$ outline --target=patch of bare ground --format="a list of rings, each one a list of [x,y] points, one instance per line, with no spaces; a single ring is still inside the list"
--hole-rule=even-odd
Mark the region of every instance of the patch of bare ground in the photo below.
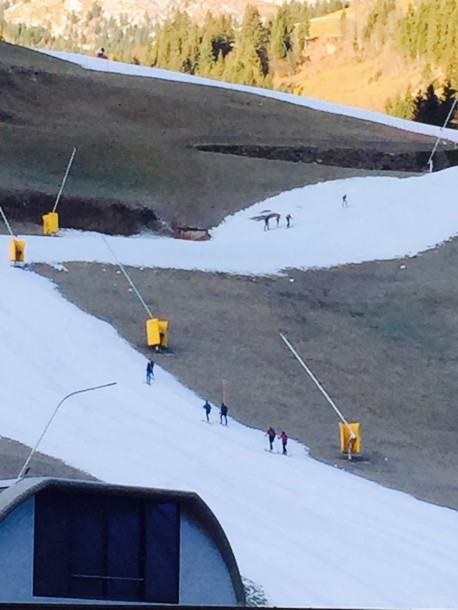
[[[96,480],[92,476],[85,472],[77,469],[60,460],[51,457],[42,453],[36,451],[29,464],[29,469],[26,476],[31,477],[56,477],[72,479],[85,479]],[[30,448],[21,443],[5,437],[0,437],[0,480],[7,479],[15,479],[19,474],[30,452]]]
[[[222,395],[222,378],[227,380],[230,415],[245,424],[265,430],[270,425],[287,431],[289,435],[307,444],[313,457],[390,487],[400,489],[428,501],[458,509],[458,454],[456,450],[458,423],[456,400],[458,388],[458,361],[455,350],[458,339],[458,279],[449,271],[458,265],[458,240],[454,240],[414,258],[343,266],[335,269],[305,271],[291,270],[281,277],[248,277],[162,269],[128,270],[146,301],[159,316],[170,320],[171,353],[154,357],[155,361],[200,395],[219,405]],[[112,324],[132,345],[147,355],[144,331],[145,313],[115,266],[75,263],[66,265],[67,273],[40,264],[34,269],[57,282],[63,294],[81,308]],[[285,332],[348,419],[362,423],[363,454],[351,463],[340,453],[337,416],[281,341],[279,331]]]

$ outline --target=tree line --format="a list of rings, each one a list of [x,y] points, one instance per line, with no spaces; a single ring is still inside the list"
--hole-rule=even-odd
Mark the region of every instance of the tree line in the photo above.
[[[141,24],[133,24],[126,14],[117,19],[105,16],[100,4],[96,0],[84,16],[69,13],[62,35],[54,36],[49,28],[7,23],[0,14],[0,36],[9,42],[37,48],[43,47],[85,53],[88,49],[105,48],[112,59],[173,70],[237,83],[272,88],[274,76],[279,72],[294,74],[306,59],[311,19],[341,10],[341,38],[352,46],[355,60],[376,55],[388,47],[392,56],[407,66],[415,63],[422,66],[424,81],[428,83],[423,90],[413,90],[409,84],[403,94],[388,98],[385,108],[389,114],[433,124],[443,124],[452,108],[458,86],[458,2],[454,0],[418,0],[404,11],[397,0],[374,0],[367,11],[361,33],[352,32],[346,21],[346,2],[342,0],[320,0],[310,4],[297,0],[283,3],[269,19],[262,19],[255,5],[248,5],[240,21],[225,15],[214,15],[209,11],[201,23],[194,21],[183,11],[178,11],[161,25],[153,24],[146,14]],[[456,111],[450,118],[450,127],[455,125]],[[7,8],[8,0],[2,5]]]
[[[105,17],[101,6],[96,0],[85,16],[78,16],[74,13],[69,14],[62,34],[56,36],[51,33],[51,28],[8,23],[3,19],[0,24],[3,38],[11,43],[40,48],[50,48],[75,52],[86,52],[91,45],[107,49],[111,58],[116,60],[164,68],[244,84],[271,87],[275,61],[285,61],[292,71],[300,62],[309,32],[309,23],[311,18],[334,12],[346,4],[341,0],[320,0],[310,5],[300,0],[293,0],[282,4],[270,20],[264,21],[254,5],[248,5],[240,22],[229,16],[216,16],[209,12],[201,24],[194,22],[184,11],[178,11],[160,26],[153,25],[146,14],[141,25],[131,23],[127,15],[122,15],[119,20]]]
[[[414,91],[411,85],[407,85],[405,93],[388,99],[385,106],[387,113],[421,122],[437,125],[443,125],[446,119],[450,119],[449,127],[456,127],[457,111],[448,117],[454,103],[458,86],[458,58],[456,52],[458,45],[458,4],[456,0],[420,0],[414,5],[410,3],[406,11],[401,11],[396,0],[377,0],[370,11],[363,33],[360,51],[367,54],[389,43],[392,54],[406,65],[413,64],[422,66],[424,80],[430,83],[422,89]]]

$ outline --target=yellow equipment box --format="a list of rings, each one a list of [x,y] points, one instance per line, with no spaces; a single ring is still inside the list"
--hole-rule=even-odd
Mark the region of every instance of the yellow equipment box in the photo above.
[[[51,212],[42,216],[43,220],[43,233],[46,235],[57,233],[59,229],[59,221],[57,212]]]
[[[25,240],[11,239],[10,243],[9,252],[9,260],[14,263],[21,262],[25,262],[25,252],[26,242]]]
[[[348,454],[349,456],[353,454],[357,454],[361,452],[361,440],[360,423],[356,422],[345,424],[339,421],[340,433],[341,447],[341,451]],[[351,433],[353,433],[354,438],[350,438],[352,437]]]
[[[160,348],[167,348],[168,344],[168,328],[169,322],[165,320],[161,320],[157,318],[151,318],[146,321],[147,345],[151,347]]]

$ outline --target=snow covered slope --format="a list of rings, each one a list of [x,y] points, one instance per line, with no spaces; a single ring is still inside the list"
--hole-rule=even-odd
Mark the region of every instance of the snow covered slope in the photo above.
[[[300,443],[290,442],[288,458],[265,451],[267,443],[263,432],[249,429],[231,420],[227,428],[219,425],[216,407],[212,412],[212,426],[203,422],[203,399],[177,383],[168,373],[156,366],[156,380],[150,387],[143,382],[144,361],[111,327],[85,314],[64,300],[47,280],[3,263],[0,267],[1,298],[0,334],[1,434],[33,445],[60,400],[70,391],[114,381],[117,386],[73,397],[64,403],[43,440],[40,450],[113,483],[196,490],[216,513],[230,539],[243,575],[263,586],[270,602],[276,605],[352,607],[455,607],[457,596],[456,565],[458,561],[458,512],[430,505],[312,460]],[[56,240],[41,238],[52,247]]]

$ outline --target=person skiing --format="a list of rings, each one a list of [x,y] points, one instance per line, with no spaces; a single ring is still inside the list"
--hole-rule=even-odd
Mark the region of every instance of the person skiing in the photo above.
[[[347,195],[345,193],[342,198],[342,207],[348,207],[347,199]]]
[[[203,408],[205,411],[206,417],[206,421],[209,422],[209,417],[211,410],[211,406],[207,399],[204,405],[203,404]]]
[[[154,367],[154,363],[153,360],[149,360],[147,364],[146,369],[146,382],[149,386],[151,382],[151,379],[154,379],[154,375],[153,371]]]
[[[277,213],[275,214],[276,224],[277,228],[279,228],[279,226],[281,215]]]
[[[286,227],[289,228],[290,228],[291,224],[292,217],[291,214],[288,213],[286,217],[286,224],[287,222]]]
[[[105,52],[105,49],[102,47],[98,49],[97,48],[96,55],[97,58],[108,59],[108,57]]]
[[[264,231],[269,230],[269,222],[270,216],[266,216],[264,219]]]
[[[273,451],[273,443],[275,439],[276,435],[276,433],[273,427],[269,427],[269,428],[266,433],[266,437],[267,435],[269,440],[270,451]]]
[[[281,440],[282,444],[282,451],[283,455],[287,455],[287,447],[286,449],[288,438],[285,432],[286,431],[282,431],[278,438]]]
[[[227,419],[228,408],[227,406],[223,401],[220,408],[220,424],[223,425],[223,419],[224,421],[224,425],[228,426]]]

